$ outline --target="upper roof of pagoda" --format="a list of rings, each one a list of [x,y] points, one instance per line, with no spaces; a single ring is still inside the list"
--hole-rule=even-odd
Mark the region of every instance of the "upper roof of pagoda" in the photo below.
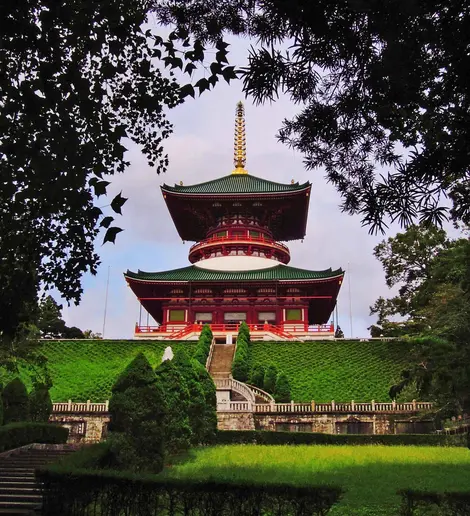
[[[247,174],[231,174],[226,176],[205,182],[197,184],[185,186],[175,184],[175,186],[164,185],[161,187],[163,192],[170,193],[175,193],[185,195],[204,195],[212,198],[227,195],[240,194],[244,196],[263,197],[267,194],[294,193],[310,190],[311,184],[308,182],[301,184],[297,182],[288,184],[274,182],[261,178]]]

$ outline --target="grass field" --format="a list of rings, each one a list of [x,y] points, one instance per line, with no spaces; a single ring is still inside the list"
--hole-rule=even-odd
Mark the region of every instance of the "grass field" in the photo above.
[[[52,377],[53,385],[50,392],[53,401],[57,402],[70,400],[77,401],[85,401],[89,399],[93,402],[101,402],[110,398],[112,385],[118,376],[139,352],[143,352],[154,367],[160,364],[163,353],[166,347],[170,345],[174,352],[180,345],[192,353],[197,342],[172,343],[157,341],[139,341],[135,340],[121,341],[95,340],[81,341],[44,341],[42,350],[48,359],[48,367]],[[25,382],[28,383],[29,371],[24,370],[22,376]],[[5,384],[10,375],[4,374],[2,379]]]
[[[253,342],[252,347],[252,364],[274,364],[288,376],[291,386],[291,393],[294,401],[303,402],[314,400],[318,402],[341,401],[349,401],[353,399],[357,401],[389,401],[388,392],[390,387],[399,376],[404,366],[407,353],[406,344],[398,342],[371,341],[367,342],[351,341],[316,341],[311,343],[289,342]]]
[[[254,483],[284,483],[298,486],[327,484],[342,486],[346,491],[340,503],[331,511],[330,515],[354,515],[369,516],[398,514],[401,499],[396,491],[408,488],[440,492],[449,491],[470,491],[470,450],[465,448],[358,446],[270,446],[236,445],[193,450],[189,459],[166,469],[163,474],[173,478],[197,478],[202,481],[210,480],[225,481],[249,480]]]

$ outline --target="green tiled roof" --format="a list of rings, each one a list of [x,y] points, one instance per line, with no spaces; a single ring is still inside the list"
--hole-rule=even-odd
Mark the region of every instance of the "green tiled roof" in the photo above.
[[[173,186],[163,185],[162,190],[170,192],[192,194],[236,194],[267,193],[294,192],[307,188],[311,184],[308,182],[302,184],[297,183],[289,184],[283,184],[256,177],[248,174],[233,174],[206,182],[192,185],[185,186],[177,185]]]
[[[147,281],[244,281],[306,280],[325,279],[336,277],[344,273],[342,269],[332,270],[331,268],[321,271],[313,271],[286,266],[281,264],[268,269],[261,269],[246,271],[218,271],[203,269],[194,265],[178,269],[159,272],[144,272],[140,270],[136,273],[128,271],[124,274],[126,278]]]

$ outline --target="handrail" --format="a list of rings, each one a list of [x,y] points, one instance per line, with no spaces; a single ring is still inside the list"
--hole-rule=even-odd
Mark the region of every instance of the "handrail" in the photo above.
[[[248,324],[250,332],[265,331],[270,331],[286,338],[294,338],[294,334],[297,330],[292,331],[283,329],[283,324],[277,325],[260,323],[258,324]],[[318,325],[309,325],[303,321],[297,322],[288,321],[287,324],[291,324],[298,327],[303,326],[302,332],[315,333],[334,333],[334,325],[330,324]],[[156,333],[169,333],[168,327],[173,328],[179,325],[174,323],[168,323],[157,326],[140,325],[136,324],[135,329],[135,334]],[[194,323],[188,323],[176,332],[171,332],[170,339],[176,339],[186,335],[192,332],[198,333],[202,331],[203,325]],[[213,331],[231,331],[238,332],[240,324],[236,324],[215,323],[209,325]]]
[[[211,245],[219,243],[239,242],[254,243],[259,243],[268,245],[279,248],[290,255],[289,248],[285,245],[272,239],[265,238],[262,236],[257,237],[251,236],[224,236],[219,237],[213,236],[196,243],[191,246],[189,250],[190,255],[194,250],[205,247],[207,245]]]
[[[252,402],[250,403],[255,404],[255,396],[253,392],[248,385],[238,381],[232,378],[213,378],[217,390],[232,390],[245,397],[247,401]]]
[[[213,355],[215,343],[215,338],[213,338],[211,344],[210,349],[207,360],[206,361],[205,367],[208,372],[209,370]]]
[[[55,413],[76,413],[74,412],[83,413],[91,412],[96,413],[104,413],[108,412],[109,408],[109,401],[107,400],[103,403],[92,403],[89,399],[86,403],[80,402],[73,402],[69,399],[68,402],[58,402],[52,404],[52,412]]]
[[[263,390],[257,387],[250,384],[245,384],[252,390],[255,395],[255,397],[257,396],[263,399],[269,403],[275,403],[274,397],[270,395],[270,394]]]

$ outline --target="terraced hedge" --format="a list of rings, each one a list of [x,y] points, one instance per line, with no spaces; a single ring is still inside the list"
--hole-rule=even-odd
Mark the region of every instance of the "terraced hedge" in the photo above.
[[[315,341],[310,343],[292,342],[253,342],[252,347],[252,365],[273,363],[289,377],[293,399],[298,402],[307,402],[313,400],[317,402],[346,401],[353,399],[357,401],[390,401],[388,391],[394,380],[398,378],[403,368],[408,346],[402,342],[391,342],[371,341],[367,342],[349,341]]]
[[[160,363],[165,349],[169,344],[174,352],[182,345],[191,355],[197,342],[171,342],[126,340],[122,341],[100,340],[52,341],[43,341],[43,351],[48,359],[48,367],[52,377],[53,385],[50,392],[53,402],[67,401],[69,399],[82,402],[89,399],[93,402],[102,402],[110,397],[112,385],[117,377],[139,352],[143,352],[154,367]],[[29,372],[24,371],[25,381]]]

